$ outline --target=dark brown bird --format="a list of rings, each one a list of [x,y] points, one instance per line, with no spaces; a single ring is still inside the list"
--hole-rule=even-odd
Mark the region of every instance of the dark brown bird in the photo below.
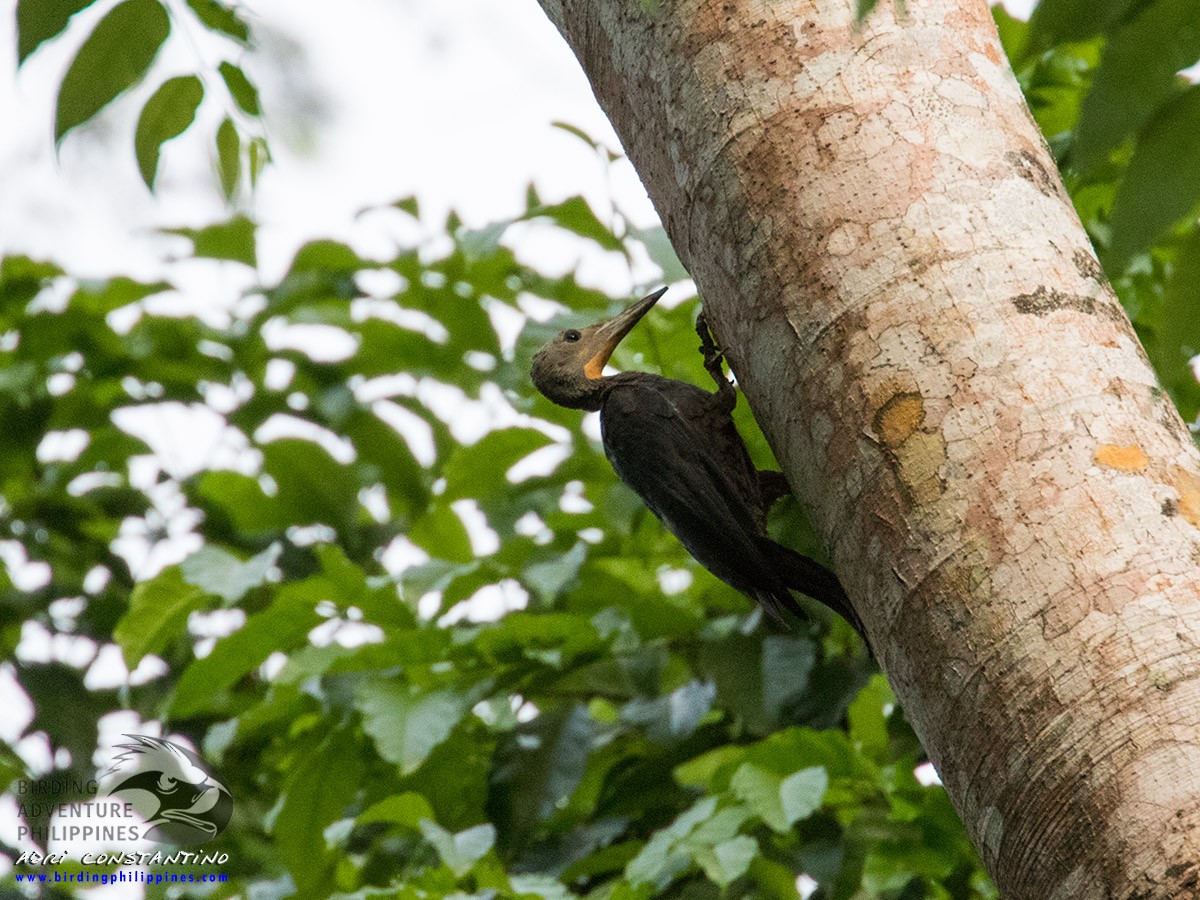
[[[580,330],[566,329],[541,349],[532,361],[532,380],[541,393],[560,406],[599,412],[604,450],[618,477],[634,490],[699,563],[724,582],[757,601],[774,620],[784,622],[783,610],[804,615],[790,591],[802,591],[843,616],[862,634],[862,628],[836,576],[820,564],[773,541],[764,530],[768,508],[789,489],[780,472],[757,472],[730,415],[736,404],[736,390],[722,373],[720,356],[702,316],[697,323],[707,368],[719,387],[713,394],[691,384],[646,373],[626,372],[604,377],[602,370],[619,343],[666,291],[666,287],[636,302],[615,318]]]

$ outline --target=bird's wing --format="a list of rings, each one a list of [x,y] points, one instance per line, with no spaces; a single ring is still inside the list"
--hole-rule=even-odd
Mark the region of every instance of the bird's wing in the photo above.
[[[733,429],[730,417],[711,418],[710,394],[685,383],[649,376],[615,386],[601,409],[601,427],[606,454],[620,478],[635,491],[701,564],[730,585],[748,593],[759,587],[782,584],[760,544],[762,534],[749,498],[737,485],[740,460],[728,458],[726,427]]]

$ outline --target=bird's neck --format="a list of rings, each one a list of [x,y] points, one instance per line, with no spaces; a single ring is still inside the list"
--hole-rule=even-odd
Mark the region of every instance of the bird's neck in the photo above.
[[[593,379],[582,379],[575,383],[570,405],[574,408],[593,412],[601,409],[605,398],[611,389],[614,379],[608,375]]]
[[[589,411],[596,411],[600,410],[608,394],[621,379],[622,375],[587,378],[581,374],[577,377],[564,378],[541,386],[544,394],[556,404],[568,408]]]

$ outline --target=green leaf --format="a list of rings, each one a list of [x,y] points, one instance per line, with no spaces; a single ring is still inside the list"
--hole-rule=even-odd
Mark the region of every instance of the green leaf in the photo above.
[[[93,0],[18,0],[16,15],[18,42],[18,67],[44,42],[60,34],[66,27],[71,16],[90,4]]]
[[[851,739],[865,756],[879,763],[886,761],[888,742],[887,717],[884,710],[886,706],[896,702],[884,676],[878,674],[873,676],[849,707],[848,712]]]
[[[577,704],[569,708],[543,713],[517,729],[508,741],[501,741],[496,757],[489,808],[492,818],[500,828],[504,855],[509,856],[532,838],[541,823],[549,819],[566,803],[581,781],[595,735],[595,723],[584,705]]]
[[[222,695],[264,662],[274,652],[306,645],[308,632],[325,620],[314,611],[317,603],[330,597],[326,581],[318,577],[301,582],[295,582],[280,588],[272,602],[265,610],[249,617],[244,625],[232,634],[218,641],[208,656],[195,660],[183,670],[171,703],[171,715],[186,718],[207,709],[219,709],[226,700]]]
[[[157,0],[124,0],[105,15],[77,53],[63,80],[59,91],[55,129],[55,142],[60,142],[67,132],[90,119],[120,94],[141,80],[170,32],[170,23],[166,12]]]
[[[582,541],[577,541],[568,553],[556,553],[546,561],[526,565],[520,581],[527,587],[535,591],[544,604],[552,604],[566,587],[576,581],[580,569],[587,557],[587,545]]]
[[[301,246],[295,255],[289,269],[289,274],[304,272],[343,272],[352,273],[364,268],[371,268],[374,264],[362,258],[346,244],[331,240],[315,240]]]
[[[507,470],[523,458],[554,442],[541,432],[530,428],[511,427],[493,431],[471,446],[461,448],[450,457],[442,471],[447,483],[444,499],[448,501],[469,497],[483,499],[512,490],[511,485],[504,476]]]
[[[693,853],[709,879],[723,888],[735,880],[746,874],[752,861],[758,856],[759,848],[757,841],[746,835],[738,835],[713,847],[705,852]]]
[[[185,582],[202,589],[207,593],[222,597],[228,606],[234,604],[252,589],[266,582],[267,577],[277,561],[282,549],[280,543],[274,543],[266,550],[244,562],[224,549],[210,545],[205,546],[187,558],[180,566]]]
[[[216,134],[216,143],[218,171],[223,192],[227,198],[232,198],[240,181],[241,167],[240,140],[237,130],[231,119],[226,118],[219,127]]]
[[[710,711],[716,692],[714,684],[692,681],[668,695],[651,699],[637,698],[627,703],[620,715],[623,721],[645,727],[647,738],[661,744],[689,738],[698,726],[700,721]]]
[[[71,297],[68,307],[73,311],[102,316],[114,310],[154,295],[171,289],[172,285],[166,282],[146,283],[123,277],[116,277],[100,283],[82,283]]]
[[[248,147],[248,159],[250,183],[252,188],[256,187],[259,179],[266,166],[271,160],[269,146],[265,138],[259,136],[251,137]]]
[[[1022,57],[1022,50],[1028,46],[1029,23],[1010,15],[1004,5],[998,3],[991,6],[992,14],[1006,55],[1013,63],[1014,68]]]
[[[373,739],[381,758],[400,767],[402,774],[410,774],[420,766],[434,749],[446,739],[468,710],[467,697],[451,688],[424,692],[390,679],[372,679],[363,682],[357,691],[356,704],[363,717],[363,728]]]
[[[738,768],[731,779],[730,786],[735,796],[747,804],[770,827],[778,833],[787,833],[794,823],[809,816],[819,808],[828,785],[828,775],[822,766],[806,768],[785,777],[751,763],[745,763]]]
[[[199,229],[185,228],[164,229],[165,233],[179,235],[190,239],[193,243],[193,254],[198,257],[242,262],[253,268],[257,265],[255,223],[244,216],[238,215],[224,222],[219,222]]]
[[[326,826],[344,814],[361,782],[362,761],[356,742],[344,731],[337,731],[321,744],[292,763],[279,811],[272,829],[275,847],[291,873],[300,894],[311,896],[320,886],[327,889],[335,858],[326,845],[323,832]]]
[[[566,664],[577,656],[594,652],[600,644],[599,635],[590,621],[582,616],[564,613],[535,613],[516,611],[505,616],[496,624],[483,628],[474,639],[473,646],[481,657],[498,662],[510,660],[523,654],[541,660],[545,660],[553,648]]]
[[[731,781],[731,788],[736,797],[748,804],[767,825],[777,832],[788,832],[792,823],[787,818],[783,807],[781,790],[782,778],[775,774],[750,763],[746,763],[738,768]]]
[[[575,900],[576,896],[557,879],[547,875],[531,874],[510,874],[509,883],[512,890],[515,894],[533,898],[537,900]]]
[[[1102,33],[1120,22],[1137,0],[1042,0],[1034,9],[1029,21],[1029,44],[1024,56],[1040,53],[1061,43],[1081,41]],[[1003,6],[997,5],[993,11],[1000,10]]]
[[[1133,21],[1112,34],[1105,49],[1091,89],[1084,100],[1071,151],[1070,163],[1081,172],[1088,173],[1108,159],[1110,153],[1137,132],[1175,88],[1178,81],[1176,73],[1194,63],[1200,55],[1200,0],[1160,0],[1145,6]]]
[[[430,498],[427,473],[413,455],[409,445],[396,429],[368,411],[358,410],[350,416],[341,428],[342,434],[352,442],[359,457],[363,462],[378,470],[378,477],[388,490],[388,499],[394,516],[408,518],[423,510]]]
[[[778,721],[785,713],[790,704],[794,703],[807,689],[816,658],[816,648],[811,640],[781,635],[771,635],[762,640],[762,701],[765,712],[771,721]]]
[[[186,583],[179,568],[173,567],[163,571],[153,579],[135,586],[131,595],[128,610],[114,627],[113,637],[123,649],[126,665],[133,670],[145,655],[162,651],[170,641],[183,632],[190,614],[204,605],[205,592],[196,586]]]
[[[1192,421],[1200,410],[1200,387],[1190,364],[1191,358],[1200,354],[1200,229],[1194,228],[1178,250],[1172,271],[1163,292],[1161,319],[1154,362],[1161,381],[1169,391],[1185,420]]]
[[[196,111],[203,98],[204,91],[200,79],[193,75],[173,77],[163,83],[144,106],[137,125],[135,137],[135,150],[141,175],[148,188],[153,189],[162,144],[178,136],[189,127],[194,120]]]
[[[1108,261],[1113,270],[1121,270],[1131,257],[1151,246],[1159,237],[1200,205],[1200,86],[1194,86],[1165,105],[1149,124],[1141,136],[1115,199],[1111,216],[1112,240]]]
[[[478,861],[494,846],[496,838],[496,828],[489,823],[482,824],[458,833],[452,833],[429,819],[420,821],[421,832],[426,839],[436,850],[444,863],[456,877],[461,877],[471,870]]]
[[[551,127],[561,130],[577,138],[598,153],[606,154],[611,161],[621,158],[609,152],[600,142],[593,138],[585,131],[578,127],[562,121],[555,121],[551,123]],[[532,184],[528,188],[529,206],[541,205],[537,198],[537,192]]]
[[[219,65],[219,71],[231,95],[241,110],[249,115],[257,117],[261,115],[261,106],[258,91],[245,74],[241,68],[227,61],[222,61]]]
[[[391,796],[373,805],[363,812],[356,820],[360,825],[378,822],[385,822],[399,825],[408,828],[418,828],[421,820],[432,818],[434,814],[431,806],[422,795],[414,792],[406,792]]]
[[[249,41],[249,28],[237,13],[217,0],[187,0],[187,4],[199,20],[209,29],[223,34],[243,44]]]
[[[310,441],[296,438],[283,438],[268,443],[263,449],[264,471],[274,479],[278,487],[277,502],[290,523],[303,525],[323,523],[338,527],[347,527],[357,506],[358,486],[351,468],[336,461],[325,449]]]
[[[406,213],[414,219],[420,221],[420,209],[418,197],[412,195],[399,199],[390,204],[390,206]]]
[[[828,776],[824,767],[810,767],[796,772],[784,779],[780,787],[784,819],[790,823],[794,823],[810,816],[819,808],[828,786]]]
[[[460,563],[469,563],[474,557],[469,535],[462,521],[453,509],[443,503],[436,503],[429,508],[427,512],[416,520],[409,530],[408,536],[411,541],[426,551],[434,558]]]
[[[686,864],[687,858],[678,850],[678,845],[702,823],[710,819],[716,811],[718,802],[716,797],[709,796],[701,799],[680,815],[666,828],[656,832],[639,853],[625,868],[625,876],[632,884],[655,883],[662,887],[681,870],[681,863]]]
[[[626,249],[623,243],[613,232],[609,226],[600,221],[585,199],[581,197],[574,197],[559,203],[540,206],[527,212],[522,218],[527,220],[548,217],[561,227],[578,235],[592,240],[605,249],[626,254]]]
[[[289,524],[281,514],[275,499],[266,495],[257,479],[235,472],[220,470],[204,473],[199,479],[197,493],[202,504],[214,509],[224,516],[228,516],[233,528],[245,534],[255,536],[281,529]]]

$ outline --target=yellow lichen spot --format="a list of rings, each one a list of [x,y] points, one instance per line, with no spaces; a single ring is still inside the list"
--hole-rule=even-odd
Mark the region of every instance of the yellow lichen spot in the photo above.
[[[1160,691],[1169,692],[1173,686],[1172,682],[1167,673],[1160,669],[1155,668],[1150,670],[1150,682],[1154,688]]]
[[[940,433],[920,432],[912,435],[896,453],[899,469],[898,473],[909,497],[917,504],[932,502],[941,494],[943,487],[939,472],[945,460],[945,443]]]
[[[1097,447],[1094,456],[1095,462],[1106,467],[1128,472],[1141,471],[1148,465],[1149,459],[1142,449],[1136,445],[1121,446],[1110,444],[1104,444]]]
[[[893,395],[876,413],[874,424],[876,433],[888,448],[896,449],[908,439],[923,423],[925,414],[923,400],[919,393],[904,392]]]
[[[1175,489],[1179,492],[1178,514],[1195,527],[1200,528],[1200,476],[1180,466],[1176,466],[1173,473]]]

